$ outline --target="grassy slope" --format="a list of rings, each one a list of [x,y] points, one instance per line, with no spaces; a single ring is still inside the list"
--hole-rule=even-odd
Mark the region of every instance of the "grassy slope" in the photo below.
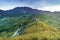
[[[53,39],[56,40],[58,38],[59,39],[60,35],[59,31],[57,27],[59,27],[60,25],[59,25],[60,24],[57,18],[55,17],[54,16],[53,17],[48,15],[41,14],[41,15],[34,15],[33,17],[31,14],[30,16],[24,16],[24,17],[12,17],[8,19],[7,21],[4,21],[4,22],[8,22],[2,25],[2,26],[0,26],[1,27],[0,30],[4,30],[5,28],[2,27],[6,27],[7,30],[1,32],[3,38],[3,34],[9,36],[9,35],[12,35],[15,31],[22,26],[24,26],[27,25],[23,32],[21,35],[13,38],[10,38],[10,40],[15,40],[16,39],[16,40],[24,39],[25,40],[25,39],[27,40],[29,39],[32,40],[32,39]],[[37,17],[38,21],[35,20]],[[9,27],[9,31],[7,31]],[[8,23],[9,25],[7,25]],[[6,33],[4,34],[4,32]],[[6,40],[8,40],[7,38]],[[12,25],[12,24],[14,24]],[[5,25],[3,26],[3,25]],[[9,26],[7,27],[7,26]],[[6,26],[5,26],[6,25]],[[3,28],[3,29],[2,28]],[[12,29],[13,29],[13,30]],[[4,38],[5,39],[5,38]]]
[[[37,21],[36,23],[38,24],[33,24],[32,26],[32,24],[28,26],[30,27],[27,27],[24,31],[25,34],[23,34],[19,36],[12,38],[10,39],[12,40],[16,39],[17,40],[21,40],[19,39],[24,40],[26,40],[24,39],[29,40],[34,40],[32,39],[36,40],[40,39],[38,40],[45,40],[43,39],[50,40],[56,40],[60,39],[60,34],[58,29],[49,25],[48,25],[45,23],[41,21]]]

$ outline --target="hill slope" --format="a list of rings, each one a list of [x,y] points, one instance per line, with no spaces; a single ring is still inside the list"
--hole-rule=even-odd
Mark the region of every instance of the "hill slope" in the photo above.
[[[21,35],[16,37],[10,39],[12,40],[16,39],[17,40],[56,40],[60,39],[60,34],[58,29],[54,27],[48,25],[41,21],[38,21],[36,25],[34,22],[32,26],[32,24],[28,25],[28,26],[23,32]]]
[[[60,24],[58,21],[58,19],[56,17],[54,18],[54,16],[53,17],[49,15],[46,15],[46,14],[36,14],[36,15],[24,15],[24,16],[20,16],[20,17],[8,17],[0,20],[0,38],[2,37],[2,38],[4,38],[4,40],[5,40],[5,37],[9,37],[10,38],[10,40],[20,40],[20,39],[22,40],[23,39],[25,40],[25,39],[28,40],[29,39],[29,40],[33,40],[33,39],[51,39],[51,40],[53,39],[54,40],[60,39],[60,30],[58,29],[59,26],[57,25]],[[19,30],[17,33],[18,35],[14,35],[16,31]],[[58,22],[58,24],[56,22]],[[6,40],[8,40],[7,38]],[[56,24],[56,27],[55,24]],[[54,19],[55,19],[55,20]],[[14,35],[14,36],[13,35]],[[11,38],[10,37],[11,37]]]

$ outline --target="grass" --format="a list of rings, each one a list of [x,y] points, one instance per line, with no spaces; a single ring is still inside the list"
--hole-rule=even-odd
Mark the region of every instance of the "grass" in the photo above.
[[[0,37],[0,40],[60,40],[60,31],[58,27],[60,26],[59,24],[60,24],[59,22],[59,19],[57,19],[55,16],[52,17],[52,16],[49,16],[49,15],[43,15],[43,14],[40,14],[40,15],[30,15],[30,16],[22,16],[22,17],[12,17],[5,21],[2,21],[2,22],[8,22],[3,24],[3,25],[0,25],[0,30],[3,30],[0,34],[1,37]],[[15,36],[15,37],[11,37],[16,30],[19,29],[20,27],[25,26],[25,28],[22,29],[24,31],[21,32],[21,35],[18,36]],[[38,19],[38,20],[35,20],[35,19]],[[6,28],[7,30],[4,30]],[[3,27],[5,27],[3,28]],[[17,18],[17,19],[16,18]],[[16,20],[15,19],[16,19]],[[0,20],[1,21],[1,20]]]

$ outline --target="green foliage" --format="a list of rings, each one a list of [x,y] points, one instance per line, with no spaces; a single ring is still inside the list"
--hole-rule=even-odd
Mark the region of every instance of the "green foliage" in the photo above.
[[[56,37],[56,40],[60,40],[59,36],[60,38],[60,32],[58,28],[60,26],[59,19],[56,19],[59,17],[55,16],[52,16],[52,13],[51,15],[41,14],[37,14],[35,15],[28,15],[17,17],[7,17],[6,20],[0,20],[0,37],[2,37],[2,39],[6,40],[4,39],[9,40],[5,38],[7,37],[8,39],[8,37],[12,40],[23,40],[24,39],[25,40],[29,40],[27,39],[32,40],[39,40],[37,39],[46,40],[51,40],[49,39],[54,40],[55,40]],[[14,33],[17,29],[21,28],[22,27],[23,27],[22,31],[20,35],[21,36],[13,37],[15,38],[10,38]],[[3,36],[4,36],[4,37],[3,38]],[[23,37],[24,38],[22,38],[22,37]],[[21,38],[21,39],[20,39],[20,38]]]

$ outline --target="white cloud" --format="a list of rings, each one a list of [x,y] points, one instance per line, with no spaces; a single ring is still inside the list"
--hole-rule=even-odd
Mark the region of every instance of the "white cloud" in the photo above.
[[[54,12],[52,11],[60,11],[60,5],[52,5],[48,6],[44,6],[40,8],[36,8],[40,10],[50,11]]]

